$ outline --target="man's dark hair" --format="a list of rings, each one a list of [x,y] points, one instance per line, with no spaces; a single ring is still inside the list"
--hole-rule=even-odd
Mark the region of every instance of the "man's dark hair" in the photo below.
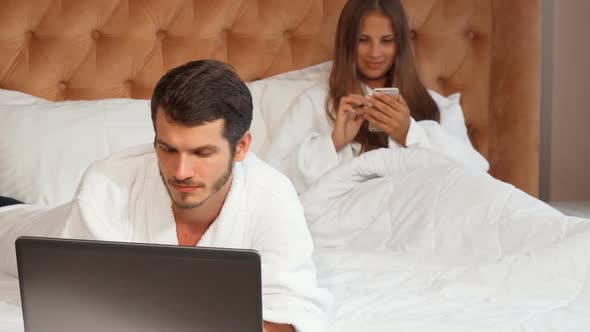
[[[225,119],[224,137],[228,139],[231,147],[234,151],[238,142],[249,129],[252,121],[252,99],[250,91],[231,66],[222,62],[214,60],[200,60],[190,62],[170,70],[159,80],[154,90],[151,101],[151,116],[155,130],[158,110],[164,111],[167,118],[172,122],[191,127],[196,126],[219,119]]]

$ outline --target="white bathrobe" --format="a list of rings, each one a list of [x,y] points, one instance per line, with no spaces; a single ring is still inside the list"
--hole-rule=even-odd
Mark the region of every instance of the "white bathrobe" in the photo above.
[[[315,267],[312,258],[313,245],[296,192],[287,178],[264,163],[250,152],[245,160],[234,165],[231,187],[220,214],[203,236],[197,246],[255,249],[260,252],[262,264],[263,310],[264,320],[292,324],[300,331],[324,331],[331,304],[331,296],[316,285]],[[74,201],[50,210],[26,206],[0,212],[0,244],[5,254],[4,261],[0,263],[3,271],[15,273],[14,239],[18,236],[25,235],[168,244],[178,244],[174,219],[171,207],[171,200],[159,175],[156,155],[152,146],[141,146],[123,152],[92,165],[83,177]]]
[[[277,135],[267,149],[261,152],[261,157],[290,178],[296,187],[297,192],[302,193],[322,175],[343,161],[348,160],[360,154],[360,144],[356,143],[349,144],[339,151],[335,149],[331,136],[333,127],[326,114],[325,103],[328,92],[328,85],[324,83],[317,83],[306,90],[294,100],[281,122],[282,126]],[[433,91],[429,91],[440,110],[441,116],[440,124],[434,121],[416,121],[412,118],[406,141],[407,148],[419,147],[444,155],[451,160],[465,165],[485,171],[489,170],[489,164],[473,147],[468,137],[463,115],[459,102],[460,94],[455,94],[446,98]],[[396,142],[390,138],[388,148],[399,149],[404,148]],[[367,95],[371,90],[366,86]]]

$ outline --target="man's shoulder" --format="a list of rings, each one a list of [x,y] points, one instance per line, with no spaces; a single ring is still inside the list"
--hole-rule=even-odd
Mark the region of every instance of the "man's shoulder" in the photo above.
[[[258,192],[277,197],[298,198],[294,187],[291,181],[283,174],[268,164],[250,151],[242,163],[244,171],[245,181],[248,191]]]
[[[258,240],[268,244],[279,245],[275,240],[279,239],[295,239],[301,245],[310,239],[305,220],[303,208],[293,185],[287,177],[250,152],[248,156],[243,162],[246,210],[253,224],[253,232]]]
[[[152,144],[146,144],[129,148],[116,153],[95,162],[87,169],[90,171],[109,170],[114,168],[119,169],[130,169],[137,168],[137,166],[151,160],[155,160],[155,152]]]
[[[135,183],[138,178],[145,178],[147,172],[151,171],[153,167],[149,167],[149,165],[157,165],[155,152],[152,144],[133,147],[114,154],[104,159],[94,162],[86,171],[81,181],[79,191],[84,188],[92,188],[97,185],[102,187],[113,186],[121,189]]]

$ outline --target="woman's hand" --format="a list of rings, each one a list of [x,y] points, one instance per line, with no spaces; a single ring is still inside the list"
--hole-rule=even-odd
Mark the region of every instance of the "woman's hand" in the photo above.
[[[383,93],[376,93],[372,96],[369,96],[368,99],[371,103],[373,107],[369,107],[365,109],[366,119],[385,132],[394,140],[403,146],[406,146],[406,140],[411,121],[410,116],[410,110],[407,104],[401,95],[397,98]]]
[[[363,96],[355,94],[352,94],[341,98],[336,114],[336,120],[332,135],[332,139],[337,152],[348,144],[352,142],[356,136],[365,118],[364,110],[368,104],[368,100]]]

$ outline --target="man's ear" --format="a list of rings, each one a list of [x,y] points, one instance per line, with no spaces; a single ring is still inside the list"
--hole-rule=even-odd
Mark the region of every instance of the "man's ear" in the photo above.
[[[244,160],[249,150],[252,140],[252,136],[250,132],[251,131],[247,131],[238,142],[236,148],[234,159],[236,162]]]

